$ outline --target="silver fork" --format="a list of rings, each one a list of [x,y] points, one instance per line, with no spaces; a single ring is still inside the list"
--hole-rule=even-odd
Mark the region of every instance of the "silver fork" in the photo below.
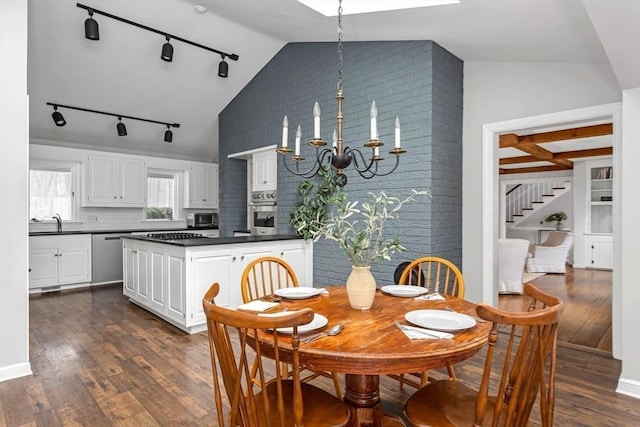
[[[473,315],[469,315],[465,313],[462,313],[466,315],[467,315],[475,320],[480,323],[485,323],[486,321],[486,320],[479,317]],[[446,305],[445,310],[452,312],[458,313],[459,312],[449,306],[447,306]]]

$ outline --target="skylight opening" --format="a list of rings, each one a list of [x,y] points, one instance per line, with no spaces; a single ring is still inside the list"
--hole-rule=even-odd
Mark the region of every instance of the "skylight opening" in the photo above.
[[[460,3],[460,0],[377,0],[357,1],[353,0],[351,1],[344,1],[342,5],[343,10],[342,15],[369,13],[375,12],[415,8],[455,4]],[[325,0],[296,0],[309,7],[326,16],[338,16],[337,3]]]

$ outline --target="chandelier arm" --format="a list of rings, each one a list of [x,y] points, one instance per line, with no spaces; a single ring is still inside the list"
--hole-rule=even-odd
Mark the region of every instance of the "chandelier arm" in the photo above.
[[[316,161],[319,168],[326,172],[330,170],[333,156],[333,149],[327,148],[320,150],[316,147]],[[323,166],[324,163],[327,166]]]
[[[363,153],[358,149],[351,149],[350,147],[346,147],[344,151],[352,153],[354,167],[362,177],[364,173],[369,172],[374,163],[373,157],[367,164],[367,162],[364,157]],[[360,162],[362,162],[362,166],[360,166]],[[359,162],[358,157],[361,157]],[[366,168],[364,165],[366,164]]]
[[[331,150],[327,149],[322,149],[316,148],[316,160],[308,170],[301,172],[299,167],[301,162],[298,160],[295,161],[295,170],[293,169],[287,164],[286,155],[283,155],[283,164],[288,171],[293,174],[305,178],[311,178],[317,175],[320,169],[326,172],[330,169]],[[326,166],[322,165],[326,162]]]
[[[366,168],[359,168],[357,162],[357,158],[358,157],[354,156],[354,167],[361,177],[365,179],[370,179],[374,177],[380,177],[389,175],[394,172],[397,168],[399,164],[399,157],[401,157],[397,154],[395,154],[396,160],[394,165],[392,169],[388,171],[383,173],[378,171],[378,162],[372,160]],[[357,149],[351,149],[347,148],[352,152],[357,152],[364,162],[364,157],[361,152]],[[375,167],[373,168],[375,162]]]

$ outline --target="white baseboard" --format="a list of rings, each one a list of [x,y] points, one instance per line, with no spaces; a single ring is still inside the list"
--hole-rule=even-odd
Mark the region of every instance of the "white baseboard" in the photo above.
[[[617,387],[616,392],[640,399],[640,381],[637,381],[628,379],[620,378],[618,382],[618,386]]]
[[[32,375],[32,371],[29,363],[22,363],[4,367],[0,367],[0,382],[8,380],[25,376]]]

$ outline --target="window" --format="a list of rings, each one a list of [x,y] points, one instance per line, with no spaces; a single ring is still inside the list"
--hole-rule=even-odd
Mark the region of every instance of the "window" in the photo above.
[[[175,174],[169,171],[149,171],[147,177],[147,207],[145,211],[145,219],[150,220],[171,220],[176,219],[175,215],[178,210],[176,203],[177,198],[176,196],[177,180]]]
[[[76,215],[76,203],[74,199],[76,184],[76,166],[73,164],[42,162],[38,161],[31,164],[30,169],[30,210],[29,214],[31,219],[41,220],[51,220],[55,214],[59,214],[62,220],[69,221],[74,220]]]

